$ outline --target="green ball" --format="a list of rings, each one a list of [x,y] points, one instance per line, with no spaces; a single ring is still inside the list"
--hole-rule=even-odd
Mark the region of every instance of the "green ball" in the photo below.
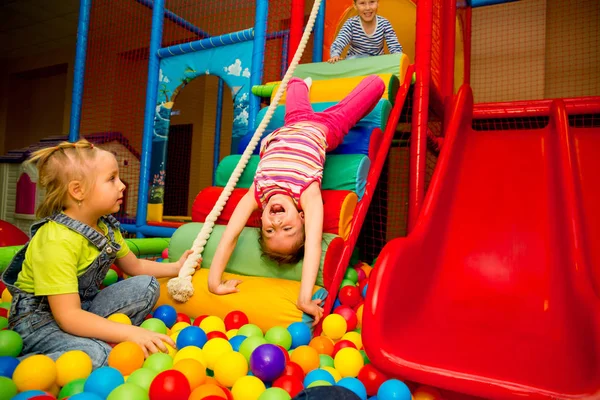
[[[164,353],[155,353],[149,356],[145,361],[143,365],[144,368],[148,368],[157,372],[158,373],[172,368],[173,364],[173,360],[170,355]]]
[[[357,271],[353,268],[347,268],[344,278],[344,280],[348,280],[353,282],[355,285],[358,281],[358,275]]]
[[[103,285],[105,286],[109,286],[117,282],[118,278],[118,274],[113,269],[109,269],[103,281]]]
[[[210,377],[214,377],[214,371],[210,369],[207,368],[206,371],[206,375]]]
[[[111,391],[106,400],[148,400],[149,398],[147,391],[135,384],[131,383],[125,383],[115,388],[112,392]]]
[[[321,368],[325,366],[335,368],[334,365],[334,359],[330,356],[326,354],[320,354],[319,356],[320,360],[320,364],[319,367]]]
[[[258,400],[289,400],[292,398],[291,397],[288,392],[281,388],[275,387],[271,387],[266,390],[259,396]]]
[[[10,310],[11,304],[11,302],[0,302],[0,308],[4,308],[5,309]]]
[[[4,376],[0,376],[0,400],[9,400],[13,398],[13,397],[17,395],[17,388],[14,382],[10,379]]]
[[[370,364],[371,363],[367,355],[366,354],[365,350],[359,350],[362,356],[364,361],[364,365]]]
[[[346,279],[344,279],[341,284],[340,287],[340,289],[346,286],[356,286],[356,283],[350,280]]]
[[[263,333],[261,329],[256,325],[252,324],[245,324],[238,330],[237,335],[240,335],[245,336],[248,338],[254,336],[256,336],[263,337]]]
[[[286,328],[275,326],[268,330],[266,334],[265,333],[265,338],[268,343],[277,345],[281,346],[287,350],[289,350],[291,346],[292,342],[292,337],[290,333]]]
[[[168,259],[164,259],[160,262],[163,263],[168,263],[173,262],[167,258]]]
[[[152,369],[148,368],[140,368],[131,373],[127,379],[126,383],[136,385],[143,389],[147,392],[149,389],[152,382],[158,373],[158,372]]]
[[[18,333],[14,331],[10,330],[2,330],[0,333],[0,356],[6,356],[17,357],[21,352],[23,347],[23,343],[22,339]]]
[[[330,382],[322,380],[317,380],[308,385],[307,388],[310,388],[320,386],[332,386],[332,384]]]
[[[8,319],[4,317],[0,317],[0,330],[4,330],[3,329],[8,327]]]
[[[252,336],[247,338],[242,342],[240,346],[239,351],[246,359],[249,362],[252,352],[259,346],[268,342],[261,336]]]
[[[141,324],[141,327],[154,332],[162,334],[166,334],[167,332],[167,328],[164,322],[163,321],[156,318],[150,318],[146,320]]]
[[[80,393],[84,392],[84,386],[87,378],[80,378],[82,379],[77,379],[70,382],[65,385],[60,391],[58,396],[58,400],[73,396]]]

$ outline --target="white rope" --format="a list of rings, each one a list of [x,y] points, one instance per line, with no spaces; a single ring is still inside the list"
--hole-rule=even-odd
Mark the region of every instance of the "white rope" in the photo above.
[[[203,226],[192,246],[193,253],[189,256],[180,270],[178,277],[171,279],[167,285],[168,290],[173,299],[179,302],[186,302],[195,292],[191,281],[197,265],[217,219],[221,213],[226,203],[237,183],[271,118],[302,56],[311,34],[322,0],[315,0],[312,10],[300,43],[289,67],[265,115],[244,152],[215,205],[207,217]]]

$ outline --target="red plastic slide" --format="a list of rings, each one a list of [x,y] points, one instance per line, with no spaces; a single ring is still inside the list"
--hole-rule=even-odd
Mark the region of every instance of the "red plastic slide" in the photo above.
[[[549,125],[542,129],[494,131],[476,131],[472,129],[473,100],[470,88],[463,85],[456,98],[444,145],[416,227],[408,237],[393,240],[384,248],[371,275],[365,309],[363,329],[365,348],[375,366],[393,376],[487,399],[567,399],[600,398],[600,130],[596,128],[570,128],[563,101],[552,102]]]

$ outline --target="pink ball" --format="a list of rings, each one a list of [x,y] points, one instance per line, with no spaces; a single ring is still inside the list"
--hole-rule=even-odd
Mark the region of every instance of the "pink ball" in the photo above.
[[[168,259],[168,248],[166,248],[162,251],[161,256],[164,259]]]

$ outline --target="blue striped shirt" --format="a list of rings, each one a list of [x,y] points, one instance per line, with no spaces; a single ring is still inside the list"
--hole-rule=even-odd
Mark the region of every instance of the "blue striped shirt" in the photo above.
[[[331,57],[335,57],[341,55],[346,46],[350,45],[347,56],[362,55],[375,56],[382,55],[384,46],[383,41],[386,41],[390,54],[401,53],[403,49],[390,22],[386,18],[376,15],[376,27],[372,35],[367,35],[364,30],[359,16],[352,17],[347,20],[342,27],[331,47],[330,52]]]

